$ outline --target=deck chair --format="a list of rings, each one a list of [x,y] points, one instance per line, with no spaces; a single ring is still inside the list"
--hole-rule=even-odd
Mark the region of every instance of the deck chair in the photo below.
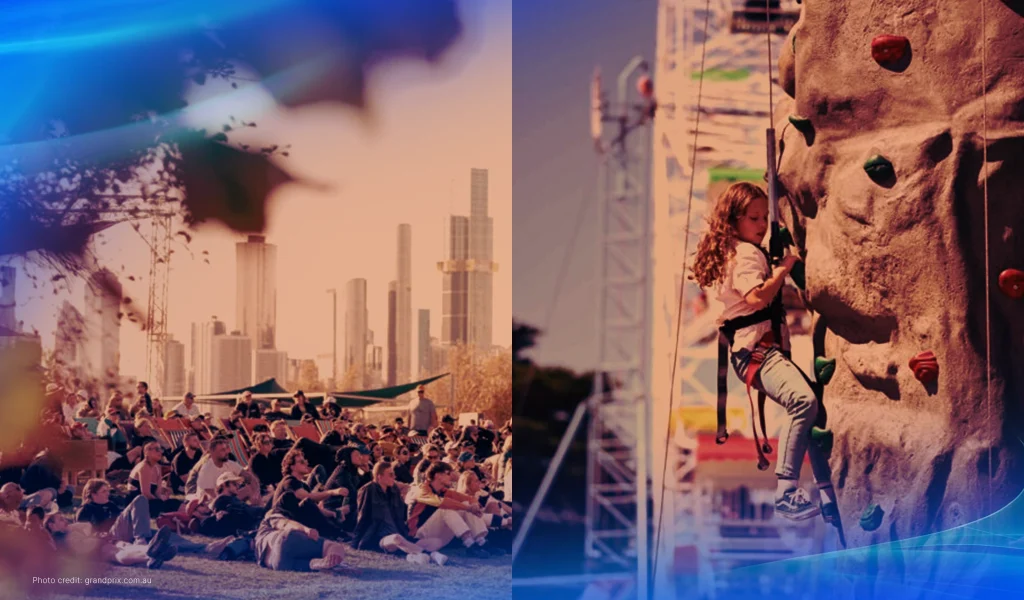
[[[250,459],[248,448],[240,436],[236,434],[232,437],[226,439],[230,452],[236,457],[238,462],[243,468],[247,468],[249,465],[249,457]]]
[[[333,420],[326,419],[315,420],[315,424],[321,436],[321,437],[333,430]]]
[[[315,424],[305,423],[306,424],[301,424],[291,427],[292,434],[295,439],[304,438],[308,439],[314,442],[319,442],[321,436],[318,429]]]

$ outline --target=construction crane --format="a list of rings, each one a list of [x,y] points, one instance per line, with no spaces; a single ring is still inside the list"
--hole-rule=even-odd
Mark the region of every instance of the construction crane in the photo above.
[[[166,209],[131,208],[72,208],[62,212],[121,217],[119,222],[149,220],[152,228],[147,236],[141,232],[141,226],[136,227],[150,251],[149,280],[144,328],[146,335],[146,380],[153,395],[161,396],[164,376],[166,345],[168,338],[168,298],[171,251],[171,243],[173,238],[172,219],[177,213]]]

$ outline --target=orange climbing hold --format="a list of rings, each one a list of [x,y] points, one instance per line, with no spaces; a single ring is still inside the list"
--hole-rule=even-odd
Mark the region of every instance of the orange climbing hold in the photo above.
[[[917,379],[923,383],[927,383],[934,382],[938,377],[939,366],[936,357],[932,351],[925,351],[915,356],[909,361],[909,365]]]
[[[890,66],[895,64],[902,60],[906,54],[909,47],[909,42],[908,38],[902,36],[886,35],[881,35],[874,38],[871,43],[872,58],[882,66]]]
[[[1007,269],[1002,272],[999,277],[999,288],[1004,294],[1012,299],[1018,300],[1024,298],[1024,271],[1013,269]]]

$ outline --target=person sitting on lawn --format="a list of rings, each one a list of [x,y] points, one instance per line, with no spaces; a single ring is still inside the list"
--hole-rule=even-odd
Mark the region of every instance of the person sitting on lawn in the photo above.
[[[144,564],[151,569],[158,569],[166,562],[177,556],[177,549],[171,542],[171,529],[164,527],[159,530],[148,543],[130,543],[109,538],[100,538],[92,536],[88,531],[75,526],[82,525],[89,527],[87,523],[71,523],[60,513],[52,513],[43,520],[43,526],[50,539],[53,548],[60,550],[67,550],[78,556],[98,556],[104,561],[125,566]]]
[[[232,535],[239,531],[251,531],[255,530],[265,515],[265,509],[249,505],[243,502],[238,496],[239,487],[245,481],[240,477],[227,473],[222,473],[217,480],[216,488],[217,496],[212,505],[213,515],[201,521],[198,532],[209,536],[218,537]]]
[[[174,454],[171,462],[172,468],[170,479],[171,486],[174,490],[179,491],[184,487],[187,476],[189,472],[199,461],[203,455],[200,442],[199,437],[195,432],[191,431],[186,433],[182,440],[182,447],[178,452]]]
[[[274,452],[273,441],[269,434],[257,432],[254,436],[254,454],[250,461],[250,469],[258,479],[263,490],[275,487],[282,479],[281,465],[284,453]]]
[[[300,450],[294,449],[286,454],[282,462],[282,470],[283,478],[277,487],[273,495],[271,511],[279,513],[303,525],[317,530],[320,536],[335,540],[343,536],[338,522],[339,514],[322,508],[316,503],[329,499],[347,495],[348,491],[342,488],[323,491],[312,491],[305,481],[312,470]]]
[[[224,473],[229,473],[243,478],[246,482],[240,489],[238,494],[244,501],[260,502],[262,498],[259,481],[251,472],[242,468],[236,461],[227,460],[230,452],[226,439],[221,438],[210,441],[208,459],[197,464],[198,471],[197,478],[197,495],[204,495],[208,498],[212,499],[216,497],[216,483],[219,476]]]
[[[425,482],[412,494],[408,515],[409,534],[419,540],[439,539],[443,547],[456,538],[461,539],[468,556],[475,558],[487,558],[491,553],[481,547],[486,544],[487,530],[478,519],[467,523],[466,514],[482,517],[483,512],[476,499],[449,489],[452,482],[452,466],[439,461],[427,468]]]
[[[84,502],[76,514],[76,522],[91,524],[93,535],[110,538],[115,541],[143,544],[147,543],[154,535],[151,525],[151,517],[148,499],[143,494],[137,496],[121,511],[116,504],[110,501],[110,485],[103,479],[90,479],[85,485],[83,492]],[[170,541],[181,551],[196,552],[204,550],[205,545],[192,543],[170,531]]]
[[[362,446],[347,446],[338,450],[336,459],[338,464],[327,480],[324,488],[331,490],[340,488],[345,490],[342,498],[333,498],[325,502],[325,507],[334,510],[339,509],[344,514],[342,527],[345,532],[352,532],[356,525],[356,498],[358,490],[370,480],[369,474],[363,474],[360,470],[368,468],[369,450]]]
[[[345,546],[340,543],[326,539],[320,534],[317,528],[305,525],[280,512],[270,512],[260,524],[255,537],[255,551],[257,564],[267,569],[309,572],[307,571],[359,572],[344,562]]]
[[[406,553],[408,561],[419,564],[426,564],[431,560],[440,565],[444,565],[448,557],[436,551],[441,548],[440,540],[430,539],[422,539],[415,543],[406,538],[409,534],[406,520],[406,507],[395,481],[394,471],[390,463],[380,462],[373,467],[373,480],[358,490],[358,513],[352,546],[361,550],[383,551],[391,553],[401,550]]]
[[[147,443],[143,448],[145,457],[130,471],[129,482],[132,490],[128,497],[129,501],[140,494],[148,499],[152,517],[158,516],[163,513],[177,511],[182,501],[171,499],[171,490],[162,475],[161,460],[163,456],[161,446],[156,441]]]

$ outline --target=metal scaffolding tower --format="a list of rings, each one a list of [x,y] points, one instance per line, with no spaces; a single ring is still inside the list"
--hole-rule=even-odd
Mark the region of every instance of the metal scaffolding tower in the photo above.
[[[147,379],[152,392],[158,396],[164,393],[163,387],[166,362],[166,345],[168,337],[168,295],[172,231],[172,213],[153,213],[150,240],[150,254],[149,289],[145,329],[147,337]]]
[[[629,78],[639,72],[638,89],[650,84],[646,62],[638,56],[619,74],[617,102],[603,107],[601,119],[611,130],[600,147],[606,151],[602,166],[603,192],[599,199],[599,278],[597,328],[599,359],[595,379],[588,440],[586,546],[587,557],[613,562],[622,568],[636,568],[638,591],[646,589],[649,483],[648,419],[650,396],[650,220],[648,186],[650,171],[650,119],[653,114],[650,96],[631,102],[627,94]]]

